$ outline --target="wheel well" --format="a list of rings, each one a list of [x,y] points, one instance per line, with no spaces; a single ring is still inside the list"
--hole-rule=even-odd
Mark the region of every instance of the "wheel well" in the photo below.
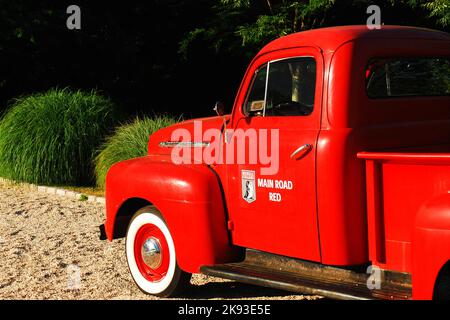
[[[435,285],[434,290],[433,299],[440,300],[450,300],[450,260],[445,263],[445,264],[441,269],[438,275]]]
[[[144,199],[140,198],[130,198],[123,203],[119,209],[117,213],[114,225],[113,235],[113,239],[122,238],[126,236],[127,229],[133,215],[140,209],[151,204],[150,202]]]

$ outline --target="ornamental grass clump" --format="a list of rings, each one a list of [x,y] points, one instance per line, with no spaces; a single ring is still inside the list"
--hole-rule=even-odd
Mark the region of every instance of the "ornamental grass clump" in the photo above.
[[[110,167],[115,163],[126,160],[147,155],[149,136],[160,129],[176,123],[177,119],[164,115],[150,118],[146,117],[136,119],[132,122],[118,127],[114,134],[108,138],[101,148],[95,159],[95,166],[97,185],[100,188],[104,188],[106,175]]]
[[[100,95],[94,91],[88,92],[54,89],[47,92],[20,98],[14,102],[0,120],[0,176],[18,181],[49,185],[63,185],[86,186],[95,184],[93,160],[94,155],[106,137],[111,132],[118,120],[119,116],[115,106],[109,99]]]

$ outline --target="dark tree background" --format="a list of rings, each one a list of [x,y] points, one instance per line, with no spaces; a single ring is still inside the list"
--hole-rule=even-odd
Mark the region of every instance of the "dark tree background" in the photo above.
[[[289,1],[277,0],[156,0],[119,2],[101,1],[0,0],[0,113],[5,109],[10,101],[15,97],[53,88],[96,89],[111,97],[115,102],[130,113],[153,113],[166,112],[187,117],[212,114],[212,106],[216,100],[223,100],[230,107],[242,76],[249,61],[264,44],[273,39],[288,33],[321,27],[352,24],[365,24],[367,19],[366,9],[369,4],[378,4],[382,11],[382,23],[389,24],[420,26],[449,31],[450,17],[450,0],[421,1],[417,0],[380,1],[334,0]],[[68,30],[66,26],[66,9],[71,3],[81,6],[81,30]]]

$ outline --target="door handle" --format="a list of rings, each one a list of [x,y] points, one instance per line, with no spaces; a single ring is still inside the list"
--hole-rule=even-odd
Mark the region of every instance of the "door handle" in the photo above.
[[[290,157],[292,159],[296,159],[300,157],[300,156],[304,156],[307,153],[312,149],[312,145],[310,144],[305,144],[300,147],[293,152]]]

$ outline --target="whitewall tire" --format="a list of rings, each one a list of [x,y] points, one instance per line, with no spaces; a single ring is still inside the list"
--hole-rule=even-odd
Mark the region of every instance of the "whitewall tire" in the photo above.
[[[172,296],[182,291],[190,281],[190,274],[185,273],[178,267],[176,257],[176,252],[172,236],[160,212],[154,206],[148,206],[138,211],[133,217],[128,227],[126,239],[126,256],[130,272],[135,282],[142,291],[149,294],[165,297]]]

